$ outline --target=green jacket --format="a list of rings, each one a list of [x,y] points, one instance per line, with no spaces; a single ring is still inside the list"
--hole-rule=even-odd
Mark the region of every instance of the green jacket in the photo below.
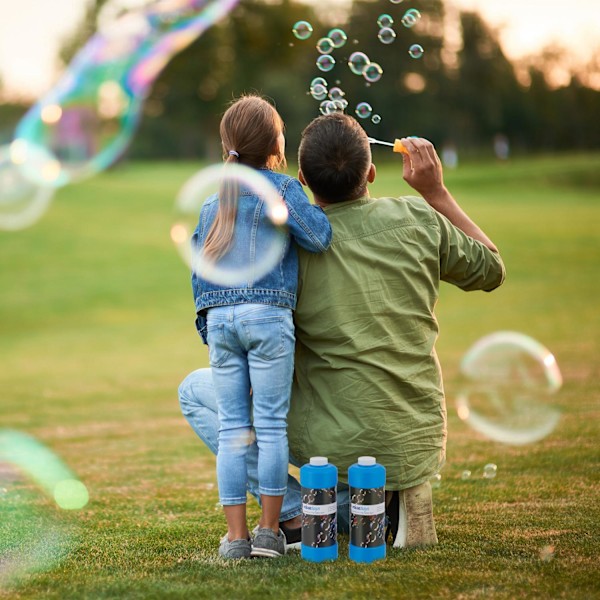
[[[333,242],[328,252],[318,255],[300,250],[299,298],[295,315],[297,337],[295,375],[288,425],[290,453],[303,464],[316,455],[326,456],[338,467],[340,481],[347,482],[347,469],[361,455],[373,455],[387,470],[387,490],[410,488],[428,479],[444,465],[447,428],[445,403],[441,371],[434,347],[439,329],[434,313],[441,280],[467,290],[492,290],[504,282],[505,270],[500,256],[462,232],[420,198],[412,197],[372,199],[368,197],[333,205],[324,209],[333,228]]]

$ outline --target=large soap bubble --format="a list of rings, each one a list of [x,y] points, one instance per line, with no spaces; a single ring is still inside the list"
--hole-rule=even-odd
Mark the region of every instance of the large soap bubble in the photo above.
[[[198,172],[187,181],[179,192],[176,202],[176,221],[171,229],[171,238],[185,263],[200,277],[218,284],[229,285],[251,285],[275,267],[283,256],[289,243],[286,226],[288,212],[287,207],[273,185],[259,171],[240,164],[212,165]],[[201,247],[193,247],[190,240],[197,225],[201,208],[205,201],[217,197],[222,182],[236,184],[242,196],[249,193],[259,196],[262,202],[259,213],[252,218],[259,218],[264,226],[261,231],[261,236],[254,239],[248,239],[244,236],[235,236],[231,249],[219,260],[211,260],[204,255]],[[237,225],[245,215],[238,202]]]
[[[12,155],[15,154],[18,162],[18,148],[11,153],[11,145],[0,146],[0,229],[7,230],[17,230],[25,228],[36,222],[47,210],[55,192],[54,188],[37,184],[33,182],[23,174],[17,162],[13,161]]]
[[[461,361],[461,372],[464,380],[456,401],[458,416],[475,430],[491,440],[514,445],[528,444],[542,439],[553,431],[561,417],[559,411],[550,404],[553,395],[558,391],[562,384],[562,377],[555,358],[549,350],[531,337],[517,332],[501,331],[482,338],[469,349]]]
[[[140,118],[143,104],[152,84],[173,55],[184,49],[220,18],[229,12],[238,0],[163,0],[138,10],[132,10],[105,24],[86,44],[76,56],[57,85],[34,105],[17,125],[15,139],[20,147],[23,169],[27,177],[36,183],[58,187],[91,175],[109,166],[121,155],[129,143]]]
[[[36,439],[26,434],[11,430],[0,430],[0,588],[10,587],[31,573],[43,571],[52,568],[61,561],[72,548],[74,530],[73,525],[63,512],[55,509],[74,510],[84,508],[89,498],[87,488],[55,454]]]

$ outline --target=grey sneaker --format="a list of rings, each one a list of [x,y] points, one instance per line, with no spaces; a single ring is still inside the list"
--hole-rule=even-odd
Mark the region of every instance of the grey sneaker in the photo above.
[[[264,557],[273,558],[285,555],[286,549],[286,543],[284,535],[280,528],[277,536],[271,528],[260,528],[258,525],[253,531],[253,537],[251,553],[251,557]]]
[[[235,559],[250,558],[252,546],[250,539],[238,539],[231,541],[228,540],[228,534],[226,534],[221,540],[218,553],[222,558],[229,559]]]

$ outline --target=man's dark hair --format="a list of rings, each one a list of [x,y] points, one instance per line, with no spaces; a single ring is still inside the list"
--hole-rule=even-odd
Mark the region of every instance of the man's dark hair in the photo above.
[[[334,203],[357,199],[366,193],[368,172],[371,164],[371,153],[369,141],[365,132],[356,120],[348,115],[339,112],[315,118],[303,131],[298,153],[298,162],[306,183],[313,193],[325,202]]]

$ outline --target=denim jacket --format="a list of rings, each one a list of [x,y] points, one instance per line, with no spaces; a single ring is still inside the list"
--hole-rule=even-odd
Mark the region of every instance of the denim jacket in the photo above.
[[[317,253],[326,251],[331,242],[332,230],[324,211],[320,207],[311,204],[297,179],[262,168],[261,172],[274,186],[288,208],[287,232],[279,263],[267,273],[253,281],[250,275],[245,282],[232,286],[213,283],[192,272],[192,286],[197,316],[196,327],[206,345],[206,312],[209,307],[245,303],[269,304],[295,309],[298,277],[298,259],[296,247],[292,240],[309,252]],[[256,193],[242,187],[239,197],[233,246],[221,260],[235,262],[236,251],[244,253],[244,262],[249,252],[248,265],[255,264],[256,258],[269,243],[268,238],[273,235],[273,227],[266,213],[267,205]],[[209,197],[202,206],[198,225],[192,237],[191,243],[194,254],[202,248],[211,225],[216,216],[219,204],[217,194]]]

